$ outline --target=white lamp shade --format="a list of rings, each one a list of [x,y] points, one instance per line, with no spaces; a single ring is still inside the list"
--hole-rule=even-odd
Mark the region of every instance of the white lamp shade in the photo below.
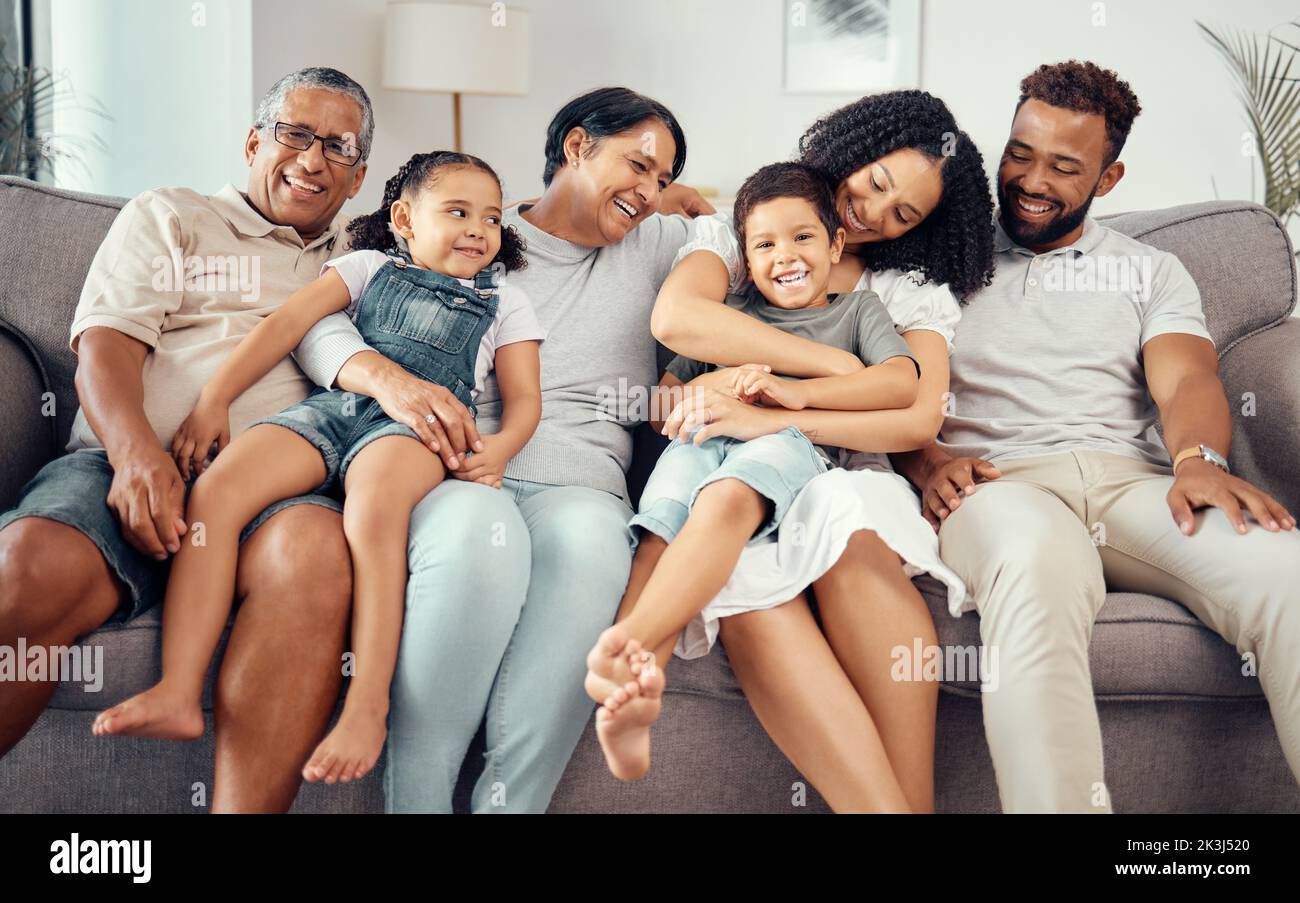
[[[529,14],[504,3],[482,6],[420,2],[400,2],[387,5],[383,87],[391,89],[491,95],[522,95],[528,92],[529,54]]]

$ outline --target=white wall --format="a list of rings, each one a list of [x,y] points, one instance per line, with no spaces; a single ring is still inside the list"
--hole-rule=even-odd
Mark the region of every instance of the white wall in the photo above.
[[[251,0],[46,0],[37,11],[50,31],[50,69],[65,74],[76,95],[95,98],[110,117],[106,119],[87,113],[88,103],[66,104],[54,115],[53,130],[57,135],[97,135],[104,143],[102,151],[88,148],[82,152],[84,166],[60,165],[55,180],[63,187],[128,197],[148,188],[181,184],[212,193],[230,179],[241,185],[246,181],[241,148],[251,118],[252,74],[250,44]]]
[[[853,96],[794,96],[782,94],[780,60],[752,68],[739,64],[734,47],[768,46],[779,54],[783,22],[781,0],[593,0],[529,0],[518,5],[530,12],[532,69],[528,97],[463,97],[462,112],[465,150],[485,157],[502,176],[508,198],[526,197],[540,192],[545,130],[553,114],[571,97],[601,85],[625,85],[660,99],[679,117],[688,136],[689,159],[685,178],[731,193],[748,173],[764,163],[791,155],[800,132],[818,115],[851,100]],[[321,0],[313,5],[317,15],[307,16],[295,4],[258,2],[253,8],[253,82],[255,94],[265,91],[279,76],[304,65],[334,65],[365,85],[375,105],[376,137],[368,183],[348,209],[369,210],[378,204],[384,180],[414,152],[452,145],[451,97],[383,90],[381,72],[383,0]],[[766,16],[754,16],[755,5],[765,6]]]
[[[242,184],[246,172],[240,151],[255,99],[282,74],[304,65],[334,65],[365,84],[376,104],[377,134],[368,184],[348,209],[367,210],[377,205],[384,180],[413,152],[451,144],[450,97],[384,90],[381,79],[383,0],[44,0],[37,9],[49,17],[53,69],[67,72],[76,91],[98,98],[113,119],[105,122],[71,108],[55,118],[56,132],[100,134],[107,151],[86,153],[86,171],[67,166],[57,174],[60,185],[126,196],[152,186],[183,183],[211,192],[227,179]],[[1295,16],[1295,0],[1239,0],[1227,8],[1218,0],[1061,0],[1028,4],[1016,0],[925,0],[923,6],[921,86],[945,98],[994,166],[1005,135],[1020,78],[1040,63],[1079,56],[1114,68],[1133,85],[1144,106],[1124,154],[1129,174],[1111,195],[1096,204],[1098,212],[1165,206],[1214,198],[1248,198],[1254,161],[1243,154],[1245,122],[1224,65],[1195,27],[1195,19],[1260,31]],[[854,98],[850,95],[786,95],[780,86],[784,0],[526,0],[532,23],[532,83],[528,97],[464,97],[465,147],[494,163],[512,199],[539,192],[544,128],[565,100],[597,85],[626,84],[668,103],[683,122],[691,148],[685,179],[730,193],[758,165],[792,155],[799,135],[818,116]]]
[[[1162,207],[1215,198],[1212,175],[1221,199],[1250,197],[1252,160],[1242,154],[1246,121],[1225,65],[1195,25],[1197,20],[1216,28],[1226,25],[1259,32],[1297,17],[1296,0],[1168,0],[1052,0],[1033,4],[1008,0],[928,0],[924,12],[923,86],[946,100],[993,168],[1007,133],[1020,79],[1039,65],[1072,57],[1091,60],[1115,71],[1131,85],[1143,106],[1123,153],[1127,174],[1113,192],[1093,205],[1100,213]],[[1093,25],[1094,7],[1103,8],[1105,25]],[[1263,199],[1259,178],[1256,199]]]
[[[1220,198],[1248,197],[1252,161],[1242,154],[1243,117],[1225,68],[1195,27],[1195,19],[1261,31],[1295,16],[1295,0],[1238,0],[1228,7],[1218,0],[1107,0],[1103,25],[1092,24],[1099,5],[1091,0],[978,0],[927,0],[923,4],[921,86],[945,98],[993,167],[1005,138],[1020,78],[1041,63],[1083,57],[1115,69],[1133,85],[1144,106],[1124,153],[1129,174],[1110,196],[1096,203],[1098,212],[1165,206],[1214,198],[1213,175]],[[800,133],[817,117],[854,97],[785,95],[781,88],[782,0],[525,0],[532,19],[532,82],[529,97],[464,97],[465,148],[487,158],[503,176],[508,197],[528,196],[539,191],[545,128],[553,112],[569,97],[600,84],[624,84],[659,98],[679,115],[689,140],[686,180],[732,192],[749,172],[766,162],[792,155]],[[381,88],[383,0],[322,0],[309,6],[261,0],[253,8],[253,91],[260,94],[280,75],[303,64],[328,64],[343,69],[367,86],[376,104],[377,134],[370,181],[354,204],[355,210],[375,207],[383,182],[410,153],[451,143],[450,98],[390,91]]]

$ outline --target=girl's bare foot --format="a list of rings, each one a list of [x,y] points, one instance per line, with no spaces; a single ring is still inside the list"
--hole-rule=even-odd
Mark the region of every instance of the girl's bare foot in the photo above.
[[[177,740],[192,740],[201,737],[205,731],[201,706],[198,698],[160,683],[152,688],[134,696],[98,715],[92,725],[92,733],[98,736],[117,735],[143,736]]]
[[[615,777],[625,781],[637,780],[648,771],[650,764],[650,728],[660,715],[664,679],[663,672],[654,663],[652,654],[639,651],[633,659],[638,665],[638,675],[631,692],[620,686],[597,712],[596,719],[597,735],[611,772]]]
[[[588,672],[583,684],[590,698],[598,704],[605,704],[620,690],[628,694],[636,692],[636,678],[629,665],[630,658],[641,655],[640,642],[629,638],[626,631],[621,625],[615,624],[604,631],[587,657]]]
[[[322,781],[327,784],[346,783],[363,777],[372,770],[382,750],[386,735],[386,714],[349,715],[346,706],[337,724],[317,746],[302,772],[303,778],[309,782]]]

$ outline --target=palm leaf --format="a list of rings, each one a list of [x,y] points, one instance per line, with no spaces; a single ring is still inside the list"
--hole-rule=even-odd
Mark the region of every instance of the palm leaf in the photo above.
[[[1285,222],[1300,210],[1300,48],[1272,33],[1262,36],[1231,30],[1220,33],[1197,21],[1205,37],[1224,60],[1233,77],[1234,89],[1242,104],[1259,160],[1264,180],[1264,204]],[[1300,20],[1279,27],[1300,29]]]
[[[51,120],[55,113],[71,110],[80,110],[104,119],[110,118],[101,105],[92,99],[86,101],[78,97],[65,77],[59,76],[42,67],[5,64],[0,64],[0,173],[36,177],[43,173],[52,173],[55,162],[85,169],[83,155],[87,148],[104,149],[104,143],[97,135],[81,136],[33,133],[32,122]],[[5,43],[0,38],[0,52]]]

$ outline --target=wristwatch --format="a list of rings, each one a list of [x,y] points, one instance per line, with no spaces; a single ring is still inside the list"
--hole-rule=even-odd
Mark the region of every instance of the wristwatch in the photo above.
[[[1212,448],[1202,444],[1181,451],[1177,454],[1172,463],[1172,469],[1176,472],[1177,466],[1184,460],[1194,457],[1202,458],[1227,473],[1231,473],[1227,460],[1220,454]]]

